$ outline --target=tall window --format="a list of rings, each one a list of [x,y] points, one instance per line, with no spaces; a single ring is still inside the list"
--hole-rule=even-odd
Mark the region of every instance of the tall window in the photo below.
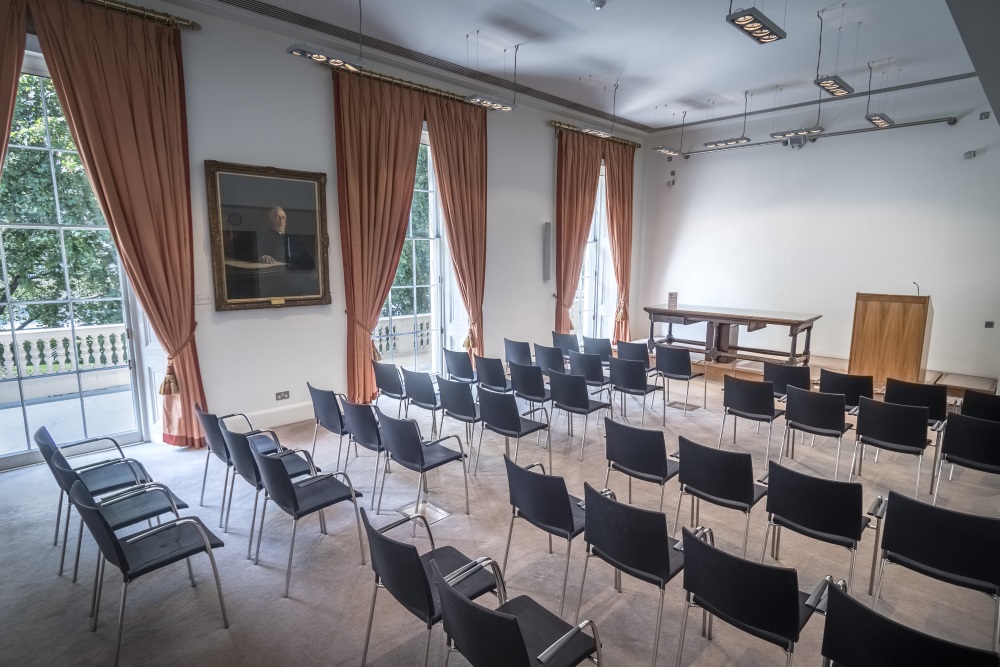
[[[26,73],[20,77],[13,123],[0,186],[0,431],[0,455],[23,450],[33,445],[29,434],[46,425],[58,442],[137,430],[137,424],[121,268],[114,244],[88,181],[49,77]],[[37,56],[26,59],[26,65],[40,60]]]
[[[617,290],[608,240],[607,200],[605,170],[602,165],[600,174],[592,223],[586,246],[580,277],[571,312],[571,318],[577,335],[592,337],[610,337],[613,333],[615,312],[617,300]]]

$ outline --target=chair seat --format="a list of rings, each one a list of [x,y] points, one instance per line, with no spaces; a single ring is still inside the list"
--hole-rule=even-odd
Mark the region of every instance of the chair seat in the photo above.
[[[379,389],[379,395],[382,396],[397,400],[403,400],[407,397],[403,394],[398,394]]]
[[[506,393],[512,390],[511,383],[509,380],[505,380],[504,385],[502,386],[495,386],[482,383],[481,382],[481,386],[491,391],[502,393]]]
[[[793,421],[788,421],[788,427],[807,433],[820,436],[837,438],[842,436],[854,428],[854,424],[845,423],[841,429],[829,429],[819,428]]]
[[[661,371],[657,371],[657,374],[662,377],[669,379],[683,381],[689,381],[695,379],[695,378],[704,376],[704,372],[697,372],[690,375],[686,375],[665,373]]]
[[[332,505],[351,498],[351,493],[349,487],[334,477],[311,478],[295,483],[294,487],[299,507],[297,514],[287,510],[296,519]],[[362,494],[356,491],[356,496],[360,498]],[[313,478],[318,481],[312,482]]]
[[[675,551],[676,555],[660,563],[661,568],[658,574],[634,569],[611,560],[597,548],[593,548],[591,552],[606,562],[619,569],[623,572],[640,580],[657,586],[662,589],[666,586],[669,581],[683,569],[684,563],[683,554]],[[673,550],[680,541],[667,537],[669,549]]]
[[[93,495],[100,495],[135,485],[138,477],[138,483],[147,483],[153,481],[141,464],[124,461],[117,463],[79,472],[79,477],[89,492]]]
[[[522,392],[515,392],[515,396],[523,399],[529,402],[542,404],[551,401],[551,394],[550,389],[546,388],[542,397],[528,395]]]
[[[860,517],[860,524],[857,537],[849,537],[827,533],[805,527],[790,521],[778,515],[774,515],[773,520],[776,525],[787,528],[805,536],[821,541],[850,549],[856,548],[857,542],[859,541],[864,530],[871,522],[871,518],[867,516]]]
[[[923,446],[904,445],[862,436],[859,439],[862,444],[879,448],[898,453],[921,456],[929,443],[927,440]]]
[[[523,437],[547,428],[547,424],[543,422],[527,419],[522,416],[520,419],[521,429],[516,435],[516,437]]]
[[[951,573],[920,563],[890,551],[885,554],[889,562],[897,564],[930,577],[947,583],[981,592],[992,596],[1000,593],[1000,588],[996,584]]]
[[[562,636],[573,628],[572,626],[527,596],[517,596],[498,607],[497,611],[516,616],[518,620],[518,626],[522,634],[529,658],[533,663],[537,661],[537,657]],[[545,667],[571,667],[580,663],[597,649],[593,637],[581,631],[571,640],[547,663]]]
[[[620,465],[615,462],[611,462],[611,468],[616,471],[621,472],[634,478],[644,481],[660,484],[664,484],[678,474],[680,467],[679,462],[667,459],[667,471],[666,476],[660,476],[655,474],[632,470]]]
[[[571,406],[566,406],[556,403],[556,407],[570,413],[579,414],[584,414],[588,415],[599,410],[609,408],[610,404],[605,401],[598,401],[591,399],[589,399],[587,408]]]
[[[946,453],[943,457],[944,462],[953,464],[987,473],[1000,474],[1000,465],[995,465],[955,456]]]
[[[573,528],[571,532],[568,532],[564,529],[535,521],[530,517],[519,512],[518,515],[536,527],[548,533],[564,539],[573,539],[584,531],[585,527],[585,510],[579,506],[582,500],[572,495],[568,495],[571,506]]]
[[[694,602],[720,619],[737,628],[751,635],[783,648],[788,649],[793,640],[746,624],[731,618],[724,614],[720,613],[713,607],[707,604],[697,596],[693,596]],[[811,594],[799,591],[799,632],[803,628],[811,617],[813,610],[805,604]]]
[[[479,405],[474,405],[474,416],[455,413],[448,410],[443,411],[445,415],[461,422],[474,424],[482,421]]]
[[[402,460],[392,456],[392,460],[403,467],[416,472],[425,472],[433,469],[450,462],[462,460],[463,456],[460,452],[456,451],[437,443],[431,444],[425,443],[423,447],[424,464],[422,466],[414,462]]]
[[[418,401],[412,398],[408,398],[411,404],[424,409],[430,410],[434,410],[441,409],[441,404],[439,395],[435,395],[435,403],[429,403]]]
[[[173,511],[170,502],[163,491],[152,489],[100,508],[112,530],[118,530],[135,524]],[[177,508],[182,509],[188,508],[187,504],[170,491],[170,496]]]
[[[419,556],[430,583],[434,581],[430,564],[432,560],[436,562],[439,570],[445,577],[456,570],[472,561],[453,546],[442,546]],[[456,590],[468,599],[473,600],[494,589],[496,585],[495,576],[487,569],[483,569],[455,585]],[[433,624],[441,620],[439,588],[432,584],[431,591],[434,608],[434,615],[429,621]]]
[[[733,408],[726,408],[726,413],[738,417],[755,421],[766,422],[771,422],[785,414],[785,410],[775,410],[773,415],[754,414],[732,409]]]
[[[122,574],[126,581],[130,582],[148,573],[206,550],[198,527],[189,523],[169,527],[149,536],[140,538],[134,542],[128,542],[128,538],[123,538],[120,543],[128,566],[122,568]],[[184,517],[185,520],[192,520],[198,523],[208,538],[210,544],[213,549],[224,547],[223,541],[215,535],[196,517]]]
[[[297,454],[293,455],[287,455],[280,458],[288,473],[289,477],[295,478],[304,475],[311,474],[311,469],[308,461]],[[317,472],[321,472],[320,468],[316,467]]]
[[[613,385],[612,386],[613,390],[622,392],[630,395],[643,396],[647,395],[656,391],[661,391],[663,388],[659,385],[646,383],[644,390],[637,388],[629,388]]]
[[[698,498],[720,506],[745,512],[749,512],[751,508],[755,505],[766,495],[768,488],[762,485],[754,484],[754,493],[752,502],[748,504],[741,502],[714,496],[689,487],[685,487],[686,492]]]

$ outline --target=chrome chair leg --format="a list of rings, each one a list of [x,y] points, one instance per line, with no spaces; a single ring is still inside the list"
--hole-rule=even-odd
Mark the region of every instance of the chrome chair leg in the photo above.
[[[769,517],[765,530],[759,563],[763,565],[763,562],[767,546],[768,538],[773,524]],[[773,553],[773,546],[772,548],[772,555]]]
[[[114,664],[116,667],[119,663],[124,621],[125,608],[127,593],[128,583],[123,577],[122,585],[120,606],[117,633],[116,649],[115,653]]]
[[[656,662],[661,631],[663,609],[664,603],[665,588],[661,588],[660,603],[659,603],[657,620],[651,664],[651,667],[656,667]]]
[[[72,502],[68,502],[67,504],[65,521],[63,539],[58,576],[62,576],[64,570],[64,566],[70,522],[72,507],[73,507]]]
[[[682,499],[684,494],[683,486],[679,492],[677,510],[675,518],[675,526],[673,531],[672,536],[675,540],[679,524],[679,520],[681,509]]]
[[[337,458],[336,469],[341,471],[340,465],[341,455],[343,444],[343,433],[341,433],[339,437],[338,449]],[[344,469],[346,469],[347,461],[345,457]]]
[[[59,527],[60,528],[63,500],[65,493],[60,490],[57,508],[57,519],[55,527],[54,537],[53,542],[53,546],[56,546],[58,543]]]
[[[432,625],[429,625],[427,629],[427,636],[425,646],[425,654],[423,663],[423,667],[427,667],[428,663],[429,655],[429,650],[431,639],[433,627]]]
[[[370,509],[374,511],[375,497],[375,489],[378,483],[378,477],[379,463],[381,452],[377,450],[376,455],[376,459],[374,473],[372,492],[371,504]],[[384,481],[385,473],[383,473],[383,485]],[[388,452],[386,455],[388,456]]]
[[[943,476],[943,468],[944,462],[942,459],[939,463],[938,468],[936,479],[933,485],[933,492],[932,505],[936,505],[942,474]]]
[[[690,388],[690,379],[688,379],[686,383],[685,402],[683,412],[683,416],[687,417],[686,416],[689,400]]]
[[[261,514],[261,520],[258,532],[257,546],[255,552],[254,565],[259,564],[259,553],[262,540],[262,536],[268,498],[266,492]]]
[[[724,411],[722,425],[720,429],[719,441],[717,448],[721,450],[722,439],[724,434],[724,430],[726,421],[727,413]]]
[[[576,625],[579,621],[579,617],[581,609],[584,586],[587,572],[587,568],[591,555],[588,550],[585,555],[585,559],[584,564],[581,581],[580,589],[578,597],[578,604],[574,622]]]
[[[95,591],[93,621],[91,629],[92,632],[96,631],[98,623],[99,612],[103,589],[103,582],[106,565],[106,559],[99,557],[99,569]]]
[[[464,454],[460,460],[463,466],[463,480],[465,493],[466,507],[466,514],[469,515],[472,513],[470,511],[469,496],[467,474],[466,460]]]
[[[97,601],[99,584],[101,577],[101,567],[103,556],[99,550],[98,553],[95,569],[95,575],[94,584],[91,597],[91,605],[89,617],[94,617]]]
[[[512,510],[512,515],[508,533],[508,537],[501,569],[501,577],[505,576],[505,572],[512,536],[515,519],[517,518],[516,510]]]
[[[676,664],[677,667],[681,667],[683,651],[687,623],[690,610],[692,605],[691,600],[691,594],[687,593],[684,603],[684,613],[682,619]]]
[[[286,584],[283,597],[288,599],[290,580],[290,576],[294,547],[294,545],[297,527],[297,519],[293,519],[293,529],[290,544],[288,560],[286,571]]]
[[[259,499],[260,490],[256,490],[251,523],[249,533],[249,537],[247,553],[247,559],[251,559],[251,551],[253,543],[253,533],[256,526],[256,515]]]
[[[857,547],[850,549],[851,553],[851,560],[847,582],[847,587],[846,592],[850,595],[853,578],[857,553]]]
[[[235,487],[235,482],[236,472],[234,467],[232,483],[230,485],[228,500],[226,504],[226,513],[224,525],[223,533],[228,533],[228,528],[229,520],[231,509],[233,492]]]
[[[229,473],[232,466],[227,466],[225,471],[224,486],[222,493],[222,498],[220,510],[219,523],[219,528],[223,527],[223,521],[226,504],[226,494],[229,481]]]
[[[568,538],[567,542],[566,563],[564,577],[559,616],[562,617],[564,611],[566,591],[567,586],[571,552],[572,540]]]
[[[921,453],[918,457],[918,462],[916,482],[914,496],[915,500],[919,494],[919,485],[920,477],[922,462],[923,455]]]
[[[314,459],[315,457],[315,449],[317,440],[319,424],[319,422],[317,419],[314,429],[314,435],[312,443],[312,447],[311,454]],[[339,455],[338,457],[338,465],[339,463]]]
[[[750,513],[748,510],[746,513],[746,520],[744,537],[743,554],[743,558],[747,558],[746,557],[748,542],[750,523]]]
[[[203,478],[203,482],[199,504],[199,506],[203,506],[204,502],[204,496],[207,480],[207,475],[209,462],[211,458],[211,451],[206,445],[206,458],[204,471]],[[60,499],[60,505],[61,503],[61,497]],[[58,531],[58,525],[57,528]]]
[[[371,604],[366,633],[362,658],[362,667],[367,666],[367,655],[369,647],[376,601],[377,593],[379,586],[379,581],[376,575]]]
[[[880,596],[881,587],[885,570],[887,560],[884,556],[880,561],[878,574],[873,597],[872,610],[877,611],[877,606]]]
[[[80,518],[80,523],[73,571],[72,583],[76,583],[78,576],[80,558],[81,552],[83,533],[84,524],[82,516]]]
[[[783,460],[783,456],[785,452],[788,447],[788,434],[789,428],[786,421],[782,434],[781,443],[779,449],[779,453],[778,464],[781,464]],[[767,465],[767,460],[765,460],[765,465]],[[794,436],[794,430],[793,433],[793,438]]]
[[[589,414],[585,414],[585,420],[582,440],[581,443],[581,448],[580,461],[583,461],[586,439],[587,429],[589,417]]]
[[[840,457],[842,445],[842,435],[838,439],[838,444],[836,456],[835,473],[835,481],[837,481],[839,476],[839,467]]]

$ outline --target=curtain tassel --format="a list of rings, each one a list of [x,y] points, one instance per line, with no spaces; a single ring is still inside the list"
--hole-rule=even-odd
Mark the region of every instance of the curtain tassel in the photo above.
[[[472,338],[473,333],[471,328],[470,328],[464,340],[463,339],[462,347],[467,350],[473,347]]]
[[[383,359],[377,348],[375,344],[374,340],[371,341],[372,355],[372,359],[377,362],[379,362]]]
[[[176,395],[180,393],[179,386],[174,371],[172,363],[168,363],[164,378],[159,388],[159,394],[164,396],[171,395]]]

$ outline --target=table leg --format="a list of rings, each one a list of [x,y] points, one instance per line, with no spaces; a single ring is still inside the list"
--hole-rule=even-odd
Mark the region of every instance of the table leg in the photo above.
[[[738,341],[739,325],[734,324],[714,323],[716,330],[716,348],[719,353],[717,356],[719,361],[725,363],[729,363],[736,360],[738,357],[725,354],[731,350],[735,352],[738,348]]]
[[[811,338],[812,324],[805,331],[806,335],[803,353],[804,357],[804,364],[808,365],[811,357],[810,352]]]
[[[790,354],[786,364],[792,366],[796,365],[796,353],[799,330],[797,326],[792,326],[790,329],[791,345]]]

